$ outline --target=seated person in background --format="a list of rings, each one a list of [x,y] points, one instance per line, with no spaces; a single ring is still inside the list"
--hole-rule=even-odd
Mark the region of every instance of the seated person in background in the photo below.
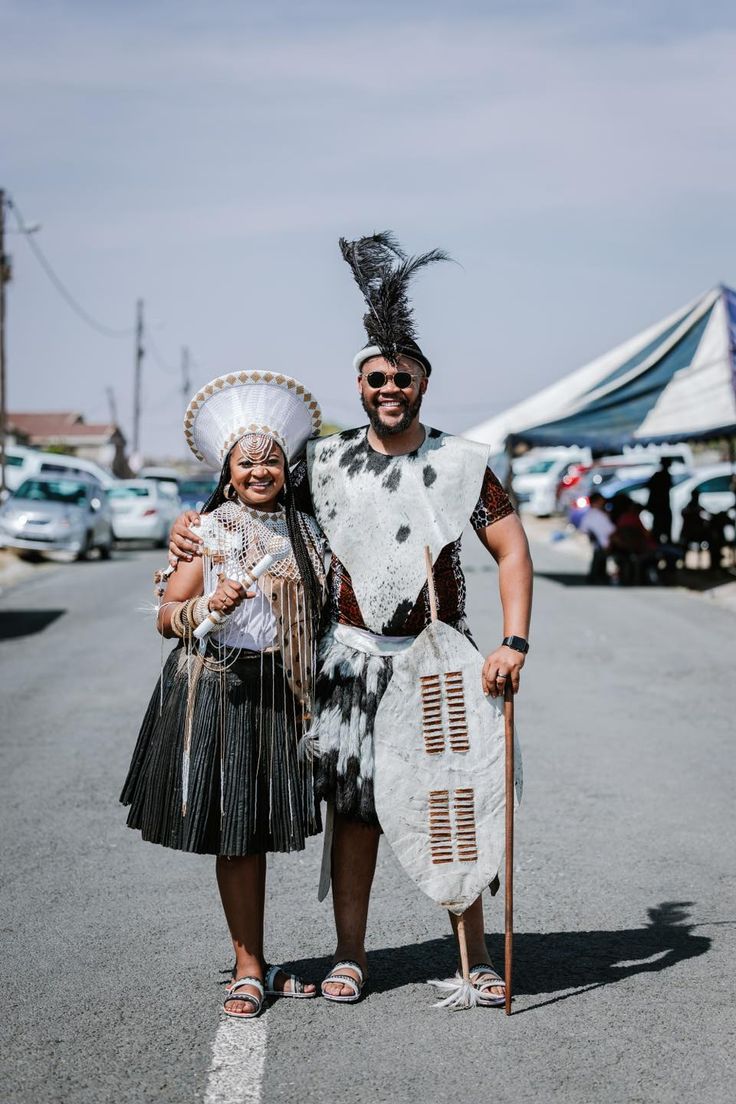
[[[658,550],[659,544],[653,535],[642,523],[640,515],[643,507],[626,496],[620,496],[620,503],[617,502],[615,529],[610,539],[610,549],[636,555],[641,555]]]
[[[591,582],[607,581],[607,559],[610,541],[616,528],[606,509],[606,501],[602,494],[596,492],[590,495],[590,506],[581,519],[578,527],[580,532],[586,533],[589,537],[593,546],[593,555],[588,577]]]
[[[707,540],[708,532],[708,516],[700,503],[699,493],[697,489],[693,491],[690,499],[682,511],[682,525],[680,541],[686,548],[693,543],[698,545]]]

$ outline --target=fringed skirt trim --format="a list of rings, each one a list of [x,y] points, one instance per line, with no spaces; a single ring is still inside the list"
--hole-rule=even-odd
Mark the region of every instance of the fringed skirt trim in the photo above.
[[[338,813],[374,826],[378,825],[374,800],[374,725],[377,711],[393,672],[393,657],[369,654],[356,650],[336,640],[333,624],[321,639],[318,656],[318,673],[315,683],[313,721],[307,738],[316,756],[316,792],[318,797],[333,802]]]
[[[121,797],[122,804],[130,806],[127,825],[141,831],[143,839],[182,851],[236,856],[303,849],[307,837],[321,831],[310,762],[298,758],[301,710],[289,689],[278,655],[241,653],[224,664],[209,660],[195,668],[197,659],[180,646],[170,653],[147,709]]]

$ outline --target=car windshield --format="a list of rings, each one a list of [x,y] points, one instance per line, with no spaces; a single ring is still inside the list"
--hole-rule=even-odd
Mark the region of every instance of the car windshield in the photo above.
[[[76,480],[67,479],[49,480],[30,479],[23,482],[15,493],[15,498],[28,500],[58,502],[70,505],[79,505],[85,503],[87,492],[87,484]]]
[[[108,497],[112,499],[144,497],[150,496],[151,492],[150,488],[146,486],[140,486],[127,485],[123,486],[116,486],[109,489],[108,493]]]
[[[180,496],[195,497],[208,497],[214,490],[217,484],[217,479],[210,480],[196,480],[184,481],[180,483],[179,490]]]
[[[546,460],[542,461],[537,461],[529,467],[524,469],[524,470],[521,474],[525,475],[532,474],[543,474],[549,471],[556,462],[553,460]]]

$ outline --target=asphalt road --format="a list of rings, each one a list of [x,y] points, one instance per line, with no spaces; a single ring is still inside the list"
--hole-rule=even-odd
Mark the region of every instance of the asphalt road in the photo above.
[[[219,1013],[230,948],[215,889],[213,860],[157,849],[126,829],[117,799],[143,710],[156,678],[160,647],[144,612],[160,553],[133,552],[104,563],[61,566],[22,583],[0,597],[2,905],[0,1100],[10,1102],[237,1102],[246,1101],[435,1102],[455,1100],[602,1102],[726,1101],[733,1095],[734,841],[734,614],[679,591],[594,589],[578,586],[578,561],[552,549],[540,548],[533,643],[517,710],[525,758],[525,800],[517,822],[515,1016],[489,1010],[449,1014],[434,1009],[426,978],[445,975],[455,967],[446,917],[407,882],[383,844],[370,919],[371,996],[357,1007],[315,1002],[280,1002],[251,1024],[227,1021]],[[273,961],[289,960],[314,980],[325,973],[331,948],[330,904],[315,901],[320,845],[314,840],[306,853],[273,859],[270,876],[267,952]],[[481,645],[494,645],[499,631],[495,570],[478,543],[467,538],[471,620]],[[502,963],[502,908],[499,898],[486,909],[493,955]]]

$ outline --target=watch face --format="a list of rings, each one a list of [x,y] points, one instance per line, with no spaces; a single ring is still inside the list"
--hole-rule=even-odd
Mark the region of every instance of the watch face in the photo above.
[[[525,639],[515,636],[509,636],[503,642],[505,645],[525,654],[529,649],[529,644]]]

